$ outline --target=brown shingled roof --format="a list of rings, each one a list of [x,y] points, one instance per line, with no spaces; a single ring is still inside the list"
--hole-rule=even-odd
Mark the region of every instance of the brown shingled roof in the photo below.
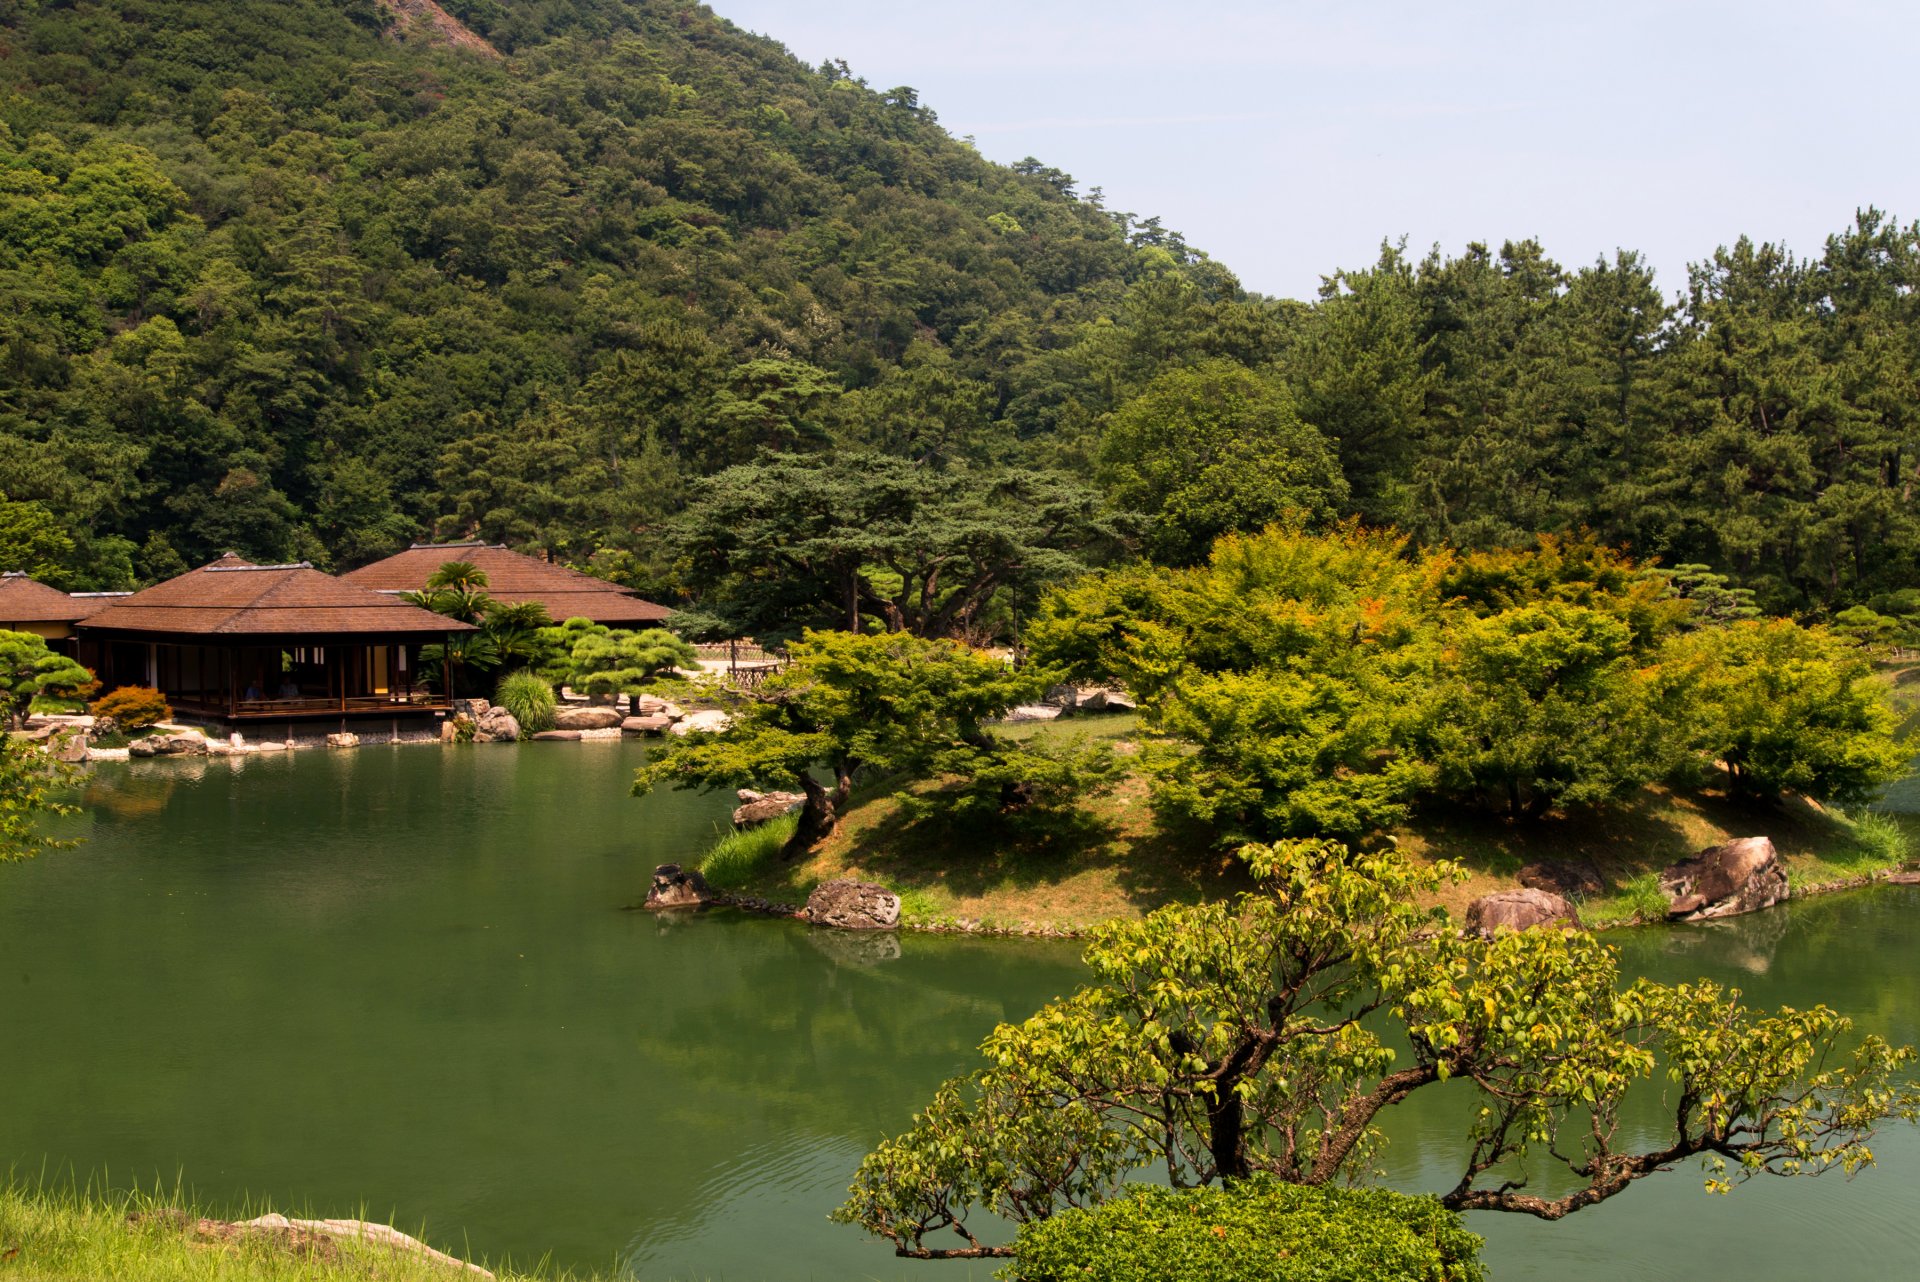
[[[433,635],[472,630],[471,626],[322,573],[306,563],[257,567],[229,554],[219,560],[114,602],[81,620],[82,628],[193,635],[256,636],[336,636],[344,634],[400,634]]]
[[[74,623],[96,609],[94,602],[77,600],[65,593],[37,581],[23,572],[11,571],[0,575],[0,622]]]
[[[488,576],[487,594],[508,605],[534,601],[544,606],[555,622],[581,616],[603,625],[656,625],[673,612],[671,608],[647,601],[620,585],[513,551],[502,545],[472,542],[441,544],[414,544],[407,550],[341,576],[346,582],[383,592],[423,590],[429,577],[448,561],[468,561]]]

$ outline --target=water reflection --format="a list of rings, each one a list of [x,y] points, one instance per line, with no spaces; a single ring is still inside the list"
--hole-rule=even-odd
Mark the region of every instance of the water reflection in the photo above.
[[[240,775],[224,760],[100,768],[88,784],[86,844],[5,872],[0,918],[0,1161],[188,1182],[213,1200],[265,1196],[302,1209],[388,1213],[446,1245],[585,1269],[623,1265],[644,1279],[990,1278],[991,1266],[915,1266],[825,1219],[869,1145],[903,1126],[941,1078],[974,1066],[976,1044],[997,1020],[1021,1018],[1081,978],[1071,944],[828,933],[725,911],[665,916],[619,910],[641,898],[654,864],[687,860],[726,816],[725,798],[625,795],[638,750],[612,744],[592,752],[386,748],[254,758]],[[1903,1131],[1878,1145],[1884,1167],[1852,1184],[1771,1182],[1709,1200],[1688,1167],[1557,1225],[1481,1215],[1496,1278],[1585,1282],[1626,1277],[1883,1278],[1919,1256],[1920,1143]],[[1630,966],[1667,980],[1704,975],[1744,988],[1753,1004],[1830,1002],[1895,1040],[1920,1041],[1920,888],[1883,888],[1704,927],[1613,935]],[[1434,1190],[1456,1179],[1471,1094],[1455,1089],[1397,1110],[1383,1163],[1396,1184]],[[1652,1131],[1661,1103],[1657,1088],[1628,1123]]]

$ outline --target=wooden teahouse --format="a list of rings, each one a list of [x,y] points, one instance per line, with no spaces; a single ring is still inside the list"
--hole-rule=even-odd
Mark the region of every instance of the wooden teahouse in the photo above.
[[[429,578],[443,565],[450,562],[469,562],[488,577],[486,592],[496,600],[508,604],[539,602],[556,623],[579,617],[614,628],[643,628],[660,626],[673,610],[644,599],[625,587],[494,544],[477,542],[413,544],[407,550],[342,575],[345,582],[384,593],[423,590]]]
[[[78,660],[94,670],[106,689],[130,684],[157,687],[180,715],[227,722],[429,715],[450,709],[448,672],[422,672],[421,649],[472,630],[471,626],[322,573],[307,564],[255,566],[229,554],[218,561],[104,605],[79,622]]]

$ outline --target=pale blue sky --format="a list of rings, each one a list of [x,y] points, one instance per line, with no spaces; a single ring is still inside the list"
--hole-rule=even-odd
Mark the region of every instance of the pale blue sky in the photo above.
[[[709,0],[725,18],[778,39],[810,64],[841,57],[876,89],[910,84],[955,135],[973,135],[986,157],[1005,162],[1031,154],[1106,192],[1108,206],[1161,217],[1265,293],[1309,297],[1324,271],[1371,262],[1382,238],[1408,235],[1412,249],[1537,236],[1560,262],[1576,265],[1625,246],[1646,252],[1669,295],[1684,287],[1684,266],[1744,232],[1811,255],[1863,205],[1876,204],[1910,221],[1920,215],[1914,59],[1920,48],[1920,6],[1875,0],[1719,3],[1337,3],[1144,3],[1139,0],[998,0],[915,5],[885,0]]]

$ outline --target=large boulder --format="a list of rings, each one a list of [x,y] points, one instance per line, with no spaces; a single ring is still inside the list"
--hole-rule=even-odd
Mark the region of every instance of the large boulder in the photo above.
[[[582,732],[575,730],[548,730],[535,733],[531,738],[535,741],[569,741],[576,742],[580,739]]]
[[[635,734],[658,734],[664,732],[672,723],[671,718],[658,714],[650,714],[629,717],[623,720],[620,727],[623,732]]]
[[[1468,906],[1466,921],[1468,931],[1490,940],[1503,928],[1520,931],[1540,926],[1577,928],[1578,924],[1572,904],[1560,894],[1534,888],[1496,892],[1477,899]]]
[[[190,731],[177,731],[149,735],[133,741],[129,746],[131,756],[146,757],[189,755],[207,755],[208,743],[204,736]]]
[[[618,728],[624,719],[620,709],[608,706],[567,706],[558,708],[554,712],[554,728],[565,730],[589,730]]]
[[[656,867],[650,887],[644,903],[645,908],[653,910],[701,907],[712,902],[714,896],[701,874],[696,869],[686,869],[676,864],[664,864]]]
[[[521,728],[516,718],[502,706],[491,706],[479,716],[473,738],[476,743],[518,741]]]
[[[751,789],[740,789],[737,795],[742,804],[735,809],[732,818],[733,825],[738,829],[755,827],[799,810],[804,806],[806,798],[803,793],[777,791],[769,793],[761,793]]]
[[[56,735],[50,744],[48,750],[55,759],[63,763],[78,764],[88,760],[89,748],[89,741],[86,733],[75,731]]]
[[[680,737],[695,732],[717,733],[726,730],[731,724],[731,718],[727,713],[717,710],[701,710],[686,715],[670,727],[670,733]]]
[[[359,736],[352,732],[329,733],[326,737],[326,746],[331,749],[346,749],[357,748],[361,741]]]
[[[901,912],[900,897],[881,886],[849,879],[842,879],[827,882],[816,888],[809,897],[803,914],[812,924],[845,929],[890,929],[898,926]]]
[[[1737,839],[1707,849],[1691,859],[1681,861],[1661,872],[1658,883],[1669,899],[1668,920],[1690,922],[1742,914],[1773,906],[1790,898],[1788,878],[1769,837],[1750,837]]]

